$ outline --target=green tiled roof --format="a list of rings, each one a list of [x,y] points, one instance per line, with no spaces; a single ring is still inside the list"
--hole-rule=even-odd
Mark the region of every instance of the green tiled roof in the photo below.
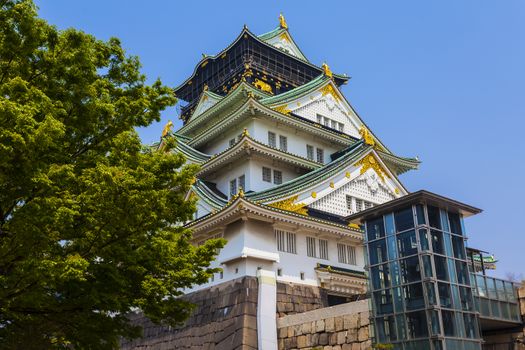
[[[277,186],[261,191],[253,193],[247,193],[246,197],[252,200],[261,201],[269,201],[285,197],[292,193],[296,193],[307,187],[319,182],[323,181],[332,176],[343,171],[348,164],[356,161],[363,155],[371,149],[371,146],[364,144],[361,140],[351,147],[346,154],[320,168]]]
[[[275,96],[268,97],[260,99],[260,102],[266,105],[271,105],[287,103],[288,102],[304,95],[319,88],[329,81],[331,79],[323,74],[307,83],[288,91]]]

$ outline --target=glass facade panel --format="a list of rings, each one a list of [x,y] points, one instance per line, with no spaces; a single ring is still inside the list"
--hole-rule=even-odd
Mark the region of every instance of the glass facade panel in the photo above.
[[[423,294],[423,288],[421,283],[416,283],[403,286],[403,289],[406,307],[407,310],[412,310],[421,309],[425,307],[425,302]]]
[[[445,210],[441,209],[440,208],[441,224],[442,225],[441,227],[443,231],[450,232],[450,228],[449,228],[447,212]]]
[[[366,225],[368,242],[378,238],[383,237],[384,237],[385,233],[384,222],[383,224],[383,219],[384,218],[380,217],[376,219],[371,221],[368,221]]]
[[[385,230],[387,235],[393,235],[395,232],[394,222],[394,218],[393,214],[388,214],[384,216],[385,226],[386,224]]]
[[[447,268],[446,258],[439,256],[434,256],[434,263],[436,274],[437,279],[445,281],[448,281],[448,277]]]
[[[462,284],[469,285],[468,274],[469,276],[468,270],[467,263],[457,260],[455,262],[456,266],[456,270],[458,283]]]
[[[428,278],[432,278],[433,276],[432,264],[431,262],[432,260],[430,255],[423,255],[422,258],[423,267],[424,277]]]
[[[420,204],[416,205],[417,224],[420,225],[425,225],[426,223],[425,215],[424,210],[424,206]]]
[[[393,286],[396,286],[401,284],[401,274],[400,270],[399,263],[398,261],[393,261],[389,263],[391,264],[390,265],[391,281]]]
[[[390,276],[388,266],[388,264],[384,264],[376,266],[375,266],[370,269],[370,277],[372,282],[372,286],[374,290],[386,288],[390,286]]]
[[[454,257],[461,259],[465,259],[466,257],[463,237],[452,235],[452,244],[454,253]]]
[[[420,338],[429,336],[428,335],[427,320],[425,311],[419,311],[415,312],[410,312],[406,314],[407,327],[408,331],[409,338],[414,339]]]
[[[465,333],[467,338],[478,338],[479,336],[478,328],[475,316],[474,314],[466,313],[463,314]]]
[[[450,289],[450,285],[447,283],[438,282],[438,290],[440,302],[441,307],[448,308],[452,308],[452,302]]]
[[[454,312],[445,310],[442,310],[441,313],[442,313],[442,317],[444,333],[445,336],[450,336],[454,337],[457,336],[457,332],[456,321]]]
[[[368,247],[369,247],[368,251],[369,251],[370,264],[373,265],[384,262],[387,260],[387,252],[385,239],[382,239],[369,243]]]
[[[424,251],[426,251],[430,250],[428,238],[427,231],[426,229],[421,229],[417,232],[419,232],[419,237],[421,249]]]
[[[395,219],[396,231],[399,232],[407,230],[414,227],[414,218],[413,213],[411,205],[410,207],[397,211],[394,215]]]
[[[435,291],[435,283],[433,282],[425,282],[425,286],[427,295],[427,299],[430,306],[432,306],[437,305],[437,301]]]
[[[445,255],[445,249],[444,244],[443,233],[439,231],[435,230],[431,230],[431,234],[432,248],[434,253],[441,254]]]
[[[427,206],[427,211],[428,215],[429,223],[430,226],[438,229],[441,229],[441,225],[440,212],[439,208],[432,206]]]
[[[397,235],[397,244],[399,253],[401,257],[417,254],[418,249],[417,248],[417,243],[415,231],[411,230]]]
[[[417,256],[412,257],[400,260],[401,274],[403,283],[409,283],[421,280],[421,276],[419,264],[419,260]]]
[[[450,232],[460,235],[462,235],[463,234],[462,229],[460,214],[448,212],[448,217],[450,224]]]
[[[393,307],[391,293],[389,289],[380,291],[372,293],[374,296],[375,306],[377,314],[388,314],[393,313]]]
[[[403,296],[401,291],[401,287],[397,287],[392,290],[393,292],[394,308],[396,313],[399,313],[404,311],[404,310],[403,306],[404,302]]]
[[[459,286],[459,292],[461,304],[461,308],[466,311],[474,311],[473,298],[471,288],[467,287],[463,287]]]

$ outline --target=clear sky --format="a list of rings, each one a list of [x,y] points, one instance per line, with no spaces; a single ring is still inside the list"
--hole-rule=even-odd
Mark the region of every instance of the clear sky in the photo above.
[[[392,151],[401,156],[418,156],[423,162],[419,170],[400,176],[409,191],[426,189],[484,209],[482,214],[466,220],[469,237],[468,244],[495,254],[499,261],[496,275],[503,277],[508,273],[525,274],[525,143],[522,139],[525,132],[525,0],[359,1],[176,1],[98,0],[82,1],[60,0],[37,1],[41,16],[59,28],[76,27],[104,40],[112,36],[120,38],[128,53],[139,56],[149,81],[160,77],[165,84],[176,87],[189,76],[203,53],[214,55],[231,43],[240,32],[244,23],[253,33],[260,34],[277,27],[280,11],[285,15],[291,34],[310,61],[319,65],[325,60],[334,72],[349,74],[352,78],[342,91],[372,130]],[[162,121],[139,131],[144,143],[158,140],[163,126],[170,118],[178,128],[177,108],[163,113]]]

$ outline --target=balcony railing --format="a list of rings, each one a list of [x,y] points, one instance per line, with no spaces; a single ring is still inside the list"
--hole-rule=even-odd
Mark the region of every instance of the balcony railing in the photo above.
[[[517,323],[521,323],[521,318],[517,291],[518,285],[512,282],[480,274],[471,273],[471,280],[477,309],[480,313],[480,317],[495,320]]]

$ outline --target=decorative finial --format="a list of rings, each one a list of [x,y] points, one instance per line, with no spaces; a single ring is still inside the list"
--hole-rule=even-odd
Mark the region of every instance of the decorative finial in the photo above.
[[[203,91],[208,91],[208,85],[206,84],[204,84],[203,89]]]
[[[363,124],[359,130],[359,132],[363,139],[366,144],[373,146],[375,146],[375,141],[373,137],[368,130]]]
[[[249,132],[247,128],[244,128],[242,135],[243,136],[250,136]]]
[[[279,18],[279,20],[280,28],[284,29],[288,29],[288,26],[284,17],[282,14],[283,13],[280,13]]]
[[[239,190],[238,195],[238,197],[244,198],[244,192],[242,186]]]
[[[208,56],[204,53],[200,54],[202,55],[202,58],[206,58]]]
[[[329,77],[330,78],[334,77],[333,76],[332,72],[329,67],[326,63],[327,62],[323,63],[322,68],[325,76]]]
[[[171,130],[173,126],[173,124],[171,120],[169,120],[167,124],[165,126],[162,132],[162,137],[165,137]]]

